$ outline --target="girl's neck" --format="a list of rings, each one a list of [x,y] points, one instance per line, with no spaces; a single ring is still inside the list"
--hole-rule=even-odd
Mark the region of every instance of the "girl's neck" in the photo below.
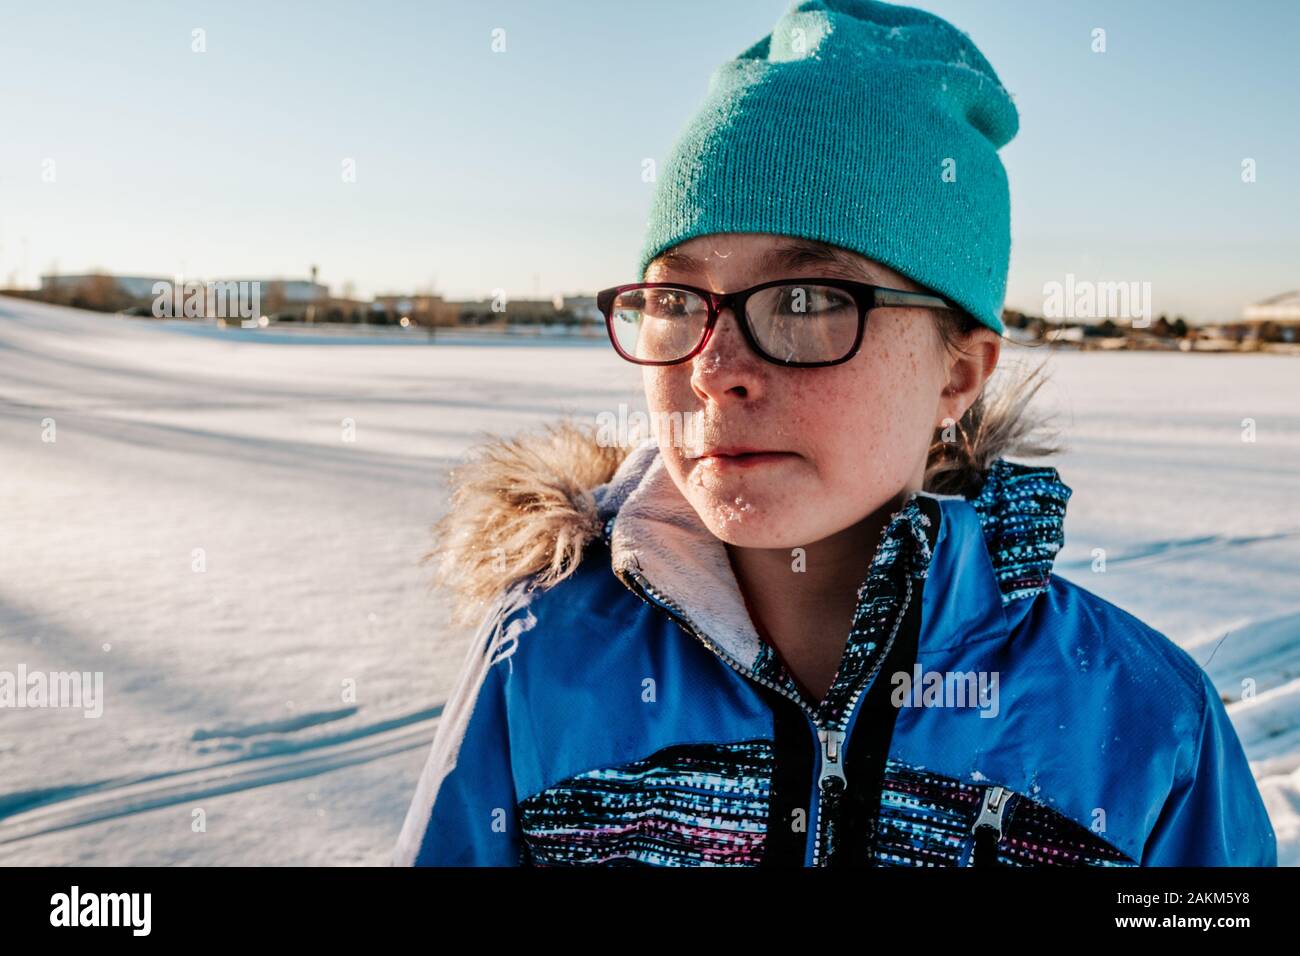
[[[757,632],[768,642],[812,701],[820,701],[832,685],[842,657],[857,604],[857,591],[865,580],[885,525],[912,492],[910,486],[855,524],[818,541],[803,546],[801,555],[793,548],[744,548],[726,545],[732,568]]]

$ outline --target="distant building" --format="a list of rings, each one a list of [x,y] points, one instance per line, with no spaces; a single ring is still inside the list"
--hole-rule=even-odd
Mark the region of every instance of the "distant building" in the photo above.
[[[524,323],[553,323],[563,319],[553,299],[512,299],[507,297],[501,300],[491,299],[458,301],[451,304],[458,307],[462,323],[471,324]]]
[[[110,281],[115,289],[127,298],[139,300],[152,299],[154,295],[153,286],[159,282],[171,282],[171,279],[163,277],[121,276],[102,274],[53,274],[40,276],[40,287],[42,292],[57,293],[71,293],[95,284]]]
[[[257,283],[264,303],[270,297],[278,297],[279,302],[286,306],[305,305],[320,302],[329,298],[329,290],[326,285],[309,280],[274,278],[262,278],[260,279],[233,279],[219,280],[230,283]]]
[[[1274,296],[1243,308],[1241,322],[1228,325],[1223,328],[1229,335],[1244,343],[1300,343],[1300,291],[1292,291]]]
[[[1057,342],[1080,343],[1084,342],[1085,332],[1084,326],[1050,326],[1045,336],[1046,341]]]
[[[460,318],[460,309],[457,304],[446,301],[442,296],[430,294],[382,294],[375,296],[371,308],[371,312],[384,314],[390,322],[399,322],[404,318],[417,325],[428,326],[449,326],[457,324]]]
[[[603,323],[604,319],[597,306],[596,297],[592,295],[580,295],[576,296],[557,296],[555,302],[558,310],[571,315],[580,323],[598,324]]]
[[[348,293],[332,297],[328,286],[317,281],[318,270],[313,265],[309,279],[283,277],[207,279],[171,276],[123,276],[100,273],[41,276],[40,289],[32,292],[31,297],[71,307],[163,318],[247,318],[249,310],[271,322],[358,322],[436,327],[465,325],[501,327],[528,326],[535,330],[556,328],[581,336],[600,335],[604,320],[593,294],[557,295],[550,298],[485,298],[473,300],[448,300],[433,293],[386,293],[362,302]],[[165,286],[162,292],[154,292],[158,284]]]
[[[157,283],[165,283],[169,289],[178,282],[176,277],[121,276],[103,273],[95,274],[41,275],[41,291],[55,296],[72,294],[89,289],[109,289],[127,299],[146,303],[157,297],[154,288]],[[272,301],[283,307],[301,306],[323,301],[329,297],[328,287],[315,281],[277,278],[205,280],[183,277],[179,283],[197,283],[202,286],[249,284],[256,283],[263,302]]]
[[[1248,321],[1269,321],[1289,323],[1300,323],[1300,290],[1280,294],[1243,308],[1242,319]]]

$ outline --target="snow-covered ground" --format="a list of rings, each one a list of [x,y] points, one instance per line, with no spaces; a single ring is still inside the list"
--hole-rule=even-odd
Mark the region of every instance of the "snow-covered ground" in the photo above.
[[[419,561],[444,502],[442,473],[475,441],[561,416],[642,407],[639,374],[600,342],[475,340],[429,345],[409,340],[275,336],[105,316],[0,298],[0,670],[104,672],[103,716],[93,720],[72,709],[0,709],[0,864],[385,864],[463,650]],[[1183,645],[1209,670],[1229,706],[1272,814],[1283,864],[1300,864],[1300,363],[1278,356],[1053,353],[1043,405],[1057,408],[1070,450],[1053,462],[1074,491],[1057,571],[1127,608]],[[1255,441],[1243,441],[1243,419],[1253,419]],[[1017,350],[1011,361],[1037,361],[1041,354]],[[1105,551],[1105,572],[1093,570],[1096,548]]]

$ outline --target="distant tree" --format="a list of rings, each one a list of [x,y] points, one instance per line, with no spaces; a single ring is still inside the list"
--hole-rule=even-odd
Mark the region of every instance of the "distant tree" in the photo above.
[[[104,274],[95,274],[79,282],[73,291],[69,303],[72,307],[108,312],[123,310],[134,304],[132,300],[118,285],[114,277]]]
[[[282,283],[278,282],[265,283],[265,287],[260,290],[260,301],[262,312],[268,315],[284,311],[287,304],[284,293]]]

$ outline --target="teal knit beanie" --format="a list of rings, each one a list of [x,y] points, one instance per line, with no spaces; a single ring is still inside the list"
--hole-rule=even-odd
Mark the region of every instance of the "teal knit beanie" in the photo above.
[[[637,275],[643,279],[650,260],[673,245],[699,235],[726,232],[776,233],[824,242],[858,252],[951,299],[999,334],[1010,251],[1009,190],[997,150],[1016,135],[1019,119],[1012,98],[970,38],[943,19],[919,9],[868,0],[802,0],[787,10],[770,34],[712,72],[705,101],[683,130],[658,176]]]

